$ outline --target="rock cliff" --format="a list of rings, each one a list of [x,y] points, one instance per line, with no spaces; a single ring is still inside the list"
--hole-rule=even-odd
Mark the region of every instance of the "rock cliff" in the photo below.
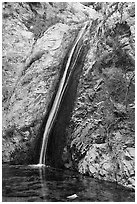
[[[79,82],[77,92],[77,96],[71,117],[69,125],[66,130],[67,140],[62,157],[66,168],[74,169],[83,174],[89,175],[100,179],[114,181],[127,187],[134,188],[134,179],[135,173],[134,166],[135,156],[134,117],[135,83],[134,78],[135,56],[135,7],[134,3],[101,3],[87,4],[62,2],[58,3],[51,2],[35,3],[15,3],[3,3],[3,67],[2,71],[3,117],[3,162],[10,162],[16,164],[26,164],[35,162],[37,138],[40,132],[44,118],[58,82],[61,68],[64,59],[72,45],[77,34],[85,21],[90,21],[90,29],[88,33],[89,50],[85,58],[83,69]]]

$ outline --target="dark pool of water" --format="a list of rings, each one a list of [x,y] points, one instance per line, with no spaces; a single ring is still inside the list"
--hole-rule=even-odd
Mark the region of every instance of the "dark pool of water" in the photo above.
[[[3,198],[2,202],[42,202],[47,201],[54,202],[58,201],[67,202],[71,201],[80,202],[92,202],[96,201],[101,202],[109,201],[114,202],[135,202],[135,193],[124,188],[111,182],[99,181],[95,179],[77,174],[76,172],[72,172],[67,170],[59,170],[52,168],[48,167],[42,168],[38,168],[30,166],[12,166],[4,165],[2,175],[3,179],[2,184],[3,190],[2,194]],[[78,197],[74,199],[66,198],[72,195],[76,194]]]

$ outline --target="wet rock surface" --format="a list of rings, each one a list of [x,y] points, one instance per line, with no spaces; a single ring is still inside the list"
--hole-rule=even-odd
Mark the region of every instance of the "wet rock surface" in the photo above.
[[[114,181],[127,187],[135,188],[134,180],[135,172],[134,168],[135,156],[134,116],[135,84],[134,80],[135,54],[135,20],[134,3],[101,3],[96,3],[92,5],[85,6],[79,3],[69,3],[65,2],[57,3],[26,3],[3,3],[3,70],[2,68],[3,79],[3,162],[13,162],[14,164],[33,163],[35,159],[35,144],[42,123],[55,90],[56,84],[58,83],[62,62],[72,45],[78,32],[82,26],[84,21],[91,21],[89,41],[90,48],[85,60],[82,73],[78,84],[77,97],[74,107],[69,126],[66,131],[67,143],[65,149],[64,163],[66,168],[74,169],[82,173],[104,180]]]

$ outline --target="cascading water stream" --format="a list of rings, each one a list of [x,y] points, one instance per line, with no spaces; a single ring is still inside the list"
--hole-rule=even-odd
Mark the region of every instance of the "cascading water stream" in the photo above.
[[[47,145],[50,132],[53,124],[58,112],[61,101],[67,86],[70,76],[74,66],[77,59],[77,57],[76,58],[70,70],[70,66],[73,55],[75,51],[75,49],[79,42],[83,36],[87,27],[88,23],[87,21],[85,25],[82,29],[81,29],[76,39],[75,44],[74,44],[70,53],[69,56],[64,72],[62,77],[60,81],[60,82],[56,95],[48,118],[46,124],[43,137],[42,145],[40,154],[39,165],[45,165],[45,161]],[[77,55],[78,57],[78,55],[80,51],[79,51],[78,51]],[[82,48],[80,46],[80,48],[79,50]]]

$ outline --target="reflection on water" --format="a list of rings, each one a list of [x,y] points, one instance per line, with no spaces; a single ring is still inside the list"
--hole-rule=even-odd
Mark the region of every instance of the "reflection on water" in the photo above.
[[[44,167],[40,168],[36,166],[13,166],[3,165],[3,202],[41,202],[48,201],[53,202],[59,201],[66,202],[73,201],[77,202],[81,201],[86,202],[84,201],[92,202],[96,201],[101,202],[109,201],[124,202],[124,201],[129,202],[135,202],[135,193],[125,189],[112,183],[103,181],[98,181],[98,180],[80,175],[75,172],[71,172],[67,170],[59,170],[49,167]],[[67,197],[74,194],[76,194],[78,197],[73,200],[69,200]]]

